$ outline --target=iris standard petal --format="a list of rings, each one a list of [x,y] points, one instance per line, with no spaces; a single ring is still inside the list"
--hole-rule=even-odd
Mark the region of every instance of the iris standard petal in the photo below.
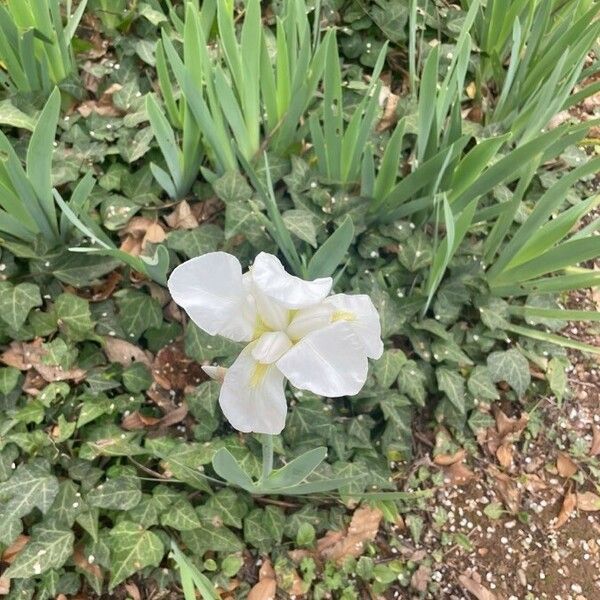
[[[323,396],[335,397],[358,394],[367,379],[368,361],[362,345],[348,322],[338,322],[308,334],[283,355],[276,364],[285,376],[295,386]]]
[[[168,283],[169,290],[176,303],[182,306],[196,325],[211,335],[221,335],[235,341],[248,341],[252,339],[256,321],[256,311],[252,298],[248,295],[242,282],[242,268],[237,258],[225,252],[213,252],[194,258],[179,265],[170,276]]]
[[[288,336],[283,331],[277,331],[273,332],[267,332],[262,335],[253,346],[252,353],[254,359],[260,362],[269,364],[275,362],[286,352],[292,347],[292,342]]]
[[[331,324],[331,318],[335,308],[324,301],[316,305],[296,311],[286,330],[289,337],[294,341],[298,341],[315,330],[323,328]]]
[[[325,298],[331,291],[332,281],[330,277],[316,279],[312,281],[306,281],[286,272],[282,264],[276,256],[262,252],[256,258],[251,270],[253,280],[255,284],[262,293],[290,309],[299,309],[316,304]]]
[[[323,304],[333,308],[331,319],[334,322],[347,322],[351,327],[363,346],[368,357],[374,359],[380,358],[383,352],[383,343],[381,339],[381,326],[378,313],[372,301],[368,295],[360,294],[355,295],[337,294],[327,298]]]
[[[275,435],[280,433],[284,427],[287,411],[287,405],[284,390],[284,376],[275,364],[265,364],[257,362],[252,355],[252,351],[257,343],[252,343],[246,347],[227,371],[220,393],[219,402],[224,415],[233,427],[239,431],[271,434]]]

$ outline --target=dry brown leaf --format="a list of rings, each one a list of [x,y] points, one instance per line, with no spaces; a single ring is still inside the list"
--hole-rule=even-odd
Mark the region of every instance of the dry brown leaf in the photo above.
[[[8,564],[12,564],[18,554],[21,552],[28,542],[30,538],[24,535],[19,535],[12,543],[10,546],[5,549],[1,556],[1,561]]]
[[[0,577],[0,595],[7,595],[10,591],[10,579],[4,578],[5,577]]]
[[[78,568],[89,573],[98,580],[102,581],[103,577],[103,572],[99,565],[89,562],[86,556],[85,556],[81,547],[76,547],[73,554],[73,561]]]
[[[451,485],[458,485],[460,486],[468,484],[475,476],[472,470],[463,462],[456,462],[448,466],[443,468],[444,477],[444,481]]]
[[[101,302],[111,297],[117,288],[118,285],[122,278],[121,274],[117,271],[113,271],[100,283],[91,287],[91,294],[88,299],[93,302]]]
[[[265,559],[259,570],[259,582],[253,586],[248,595],[248,600],[274,600],[277,589],[276,575],[270,560]]]
[[[162,226],[157,223],[153,223],[147,230],[143,238],[142,243],[142,247],[144,250],[149,242],[154,244],[163,242],[166,238],[165,232]]]
[[[184,420],[188,413],[187,404],[183,403],[173,410],[169,411],[160,421],[159,427],[168,427],[173,425],[179,423]]]
[[[574,494],[571,490],[569,487],[564,497],[563,502],[555,523],[553,528],[557,529],[566,523],[577,505],[577,494]]]
[[[461,574],[458,579],[461,586],[478,600],[497,600],[496,594],[494,594],[481,584],[465,574]]]
[[[504,443],[496,450],[496,456],[500,465],[504,468],[508,469],[512,465],[513,459],[513,452],[514,448],[512,444]]]
[[[600,511],[600,496],[592,492],[587,491],[589,492],[577,493],[577,508],[582,511],[591,512]]]
[[[529,417],[524,411],[518,419],[509,418],[504,412],[497,407],[496,406],[494,411],[496,423],[496,428],[499,435],[503,438],[512,434],[519,434],[524,430],[528,423]]]
[[[391,92],[388,87],[382,87],[380,94],[380,104],[386,103],[385,104],[382,116],[378,123],[376,128],[378,132],[382,132],[393,127],[399,119],[396,111],[399,100],[399,96]]]
[[[600,454],[600,426],[594,423],[592,426],[593,437],[591,446],[589,452],[589,456],[596,456]]]
[[[121,85],[117,83],[114,83],[104,91],[99,100],[91,100],[83,102],[77,107],[77,111],[84,117],[88,117],[93,113],[106,117],[116,117],[121,116],[122,112],[113,104],[112,97],[114,93],[122,89]]]
[[[43,364],[42,359],[46,355],[46,351],[42,346],[43,340],[39,338],[30,343],[12,341],[9,347],[0,357],[0,362],[21,370],[27,370],[34,368],[46,382],[50,382],[72,380],[77,383],[83,380],[86,374],[85,370],[79,368],[67,369],[66,370],[59,366]]]
[[[175,343],[164,347],[158,352],[152,365],[152,374],[154,381],[167,390],[184,390],[189,386],[196,386],[209,378],[202,369],[200,365],[186,356],[181,344]]]
[[[577,472],[578,468],[577,464],[570,458],[567,454],[560,452],[557,458],[557,470],[560,476],[565,478],[569,478]]]
[[[104,343],[104,351],[109,361],[121,364],[126,367],[131,365],[134,362],[141,362],[150,368],[152,355],[143,351],[141,348],[127,341],[109,336],[103,337]]]
[[[365,543],[373,541],[376,537],[383,514],[379,509],[364,506],[359,508],[354,512],[350,524],[346,533],[338,537],[339,532],[328,532],[325,537],[318,541],[318,550],[322,557],[326,559],[341,562],[348,556],[357,557],[361,555],[363,551]],[[325,539],[327,542],[323,543]]]
[[[502,472],[494,466],[490,466],[487,470],[488,474],[494,479],[496,489],[504,504],[511,514],[516,514],[519,510],[521,502],[521,494],[515,481],[508,475]]]
[[[547,485],[543,479],[537,474],[529,474],[525,476],[525,486],[526,490],[532,493],[536,493],[543,490],[547,489]]]
[[[250,600],[275,600],[277,588],[276,579],[266,578],[254,585],[248,594],[247,599]]]
[[[142,600],[142,597],[139,589],[137,585],[134,583],[128,582],[130,583],[125,583],[124,586],[128,593],[129,598],[131,598],[131,600]]]
[[[165,220],[172,229],[193,229],[198,227],[199,223],[191,209],[190,205],[185,201],[180,202],[171,214],[165,217]]]
[[[446,454],[441,454],[434,457],[433,461],[436,465],[443,466],[449,466],[457,462],[461,462],[465,459],[466,455],[466,451],[464,449],[460,449],[452,455]]]
[[[122,428],[129,431],[144,429],[154,426],[160,423],[161,419],[154,417],[143,415],[139,411],[135,411],[123,417],[121,424]]]
[[[431,572],[431,568],[424,564],[421,564],[417,570],[413,574],[411,578],[411,587],[416,591],[425,594],[427,590],[430,579]]]

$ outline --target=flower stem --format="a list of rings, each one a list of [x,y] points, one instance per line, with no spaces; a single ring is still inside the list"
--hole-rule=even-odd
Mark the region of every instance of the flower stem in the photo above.
[[[263,459],[262,470],[261,483],[266,481],[272,471],[273,465],[273,436],[269,434],[263,434],[262,439],[262,455]]]

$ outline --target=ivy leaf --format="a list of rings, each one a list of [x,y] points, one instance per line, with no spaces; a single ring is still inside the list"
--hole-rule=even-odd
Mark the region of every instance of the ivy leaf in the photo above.
[[[15,330],[19,330],[26,320],[30,310],[43,304],[38,286],[30,283],[22,283],[15,286],[6,280],[0,283],[0,318]]]
[[[424,406],[426,397],[425,383],[426,377],[415,361],[409,360],[401,368],[398,376],[397,383],[399,391],[407,396],[420,406]]]
[[[441,367],[435,370],[439,389],[444,392],[452,404],[461,414],[465,414],[466,410],[465,399],[465,383],[463,377],[457,372],[443,367]]]
[[[242,528],[242,520],[247,512],[247,506],[240,497],[237,492],[231,489],[225,488],[209,498],[206,504],[203,508],[204,512],[214,511],[214,514],[219,517],[224,524],[238,528]]]
[[[168,509],[161,517],[161,523],[163,526],[170,527],[179,531],[194,530],[201,526],[200,521],[190,502],[186,498],[181,498],[168,508]]]
[[[499,351],[491,353],[487,359],[487,364],[489,372],[493,382],[505,381],[517,394],[520,398],[526,392],[531,380],[528,360],[515,348],[505,351]]]
[[[390,349],[385,351],[380,359],[375,363],[373,371],[375,378],[380,385],[385,388],[389,388],[397,378],[403,365],[407,362],[405,354],[400,349]]]
[[[201,527],[196,529],[182,532],[181,537],[183,542],[189,549],[193,553],[198,556],[202,556],[206,551],[211,550],[217,552],[227,552],[229,553],[243,550],[245,546],[233,532],[223,525],[213,523],[202,518],[202,514],[200,513],[201,522]]]
[[[48,526],[38,525],[35,529],[35,534],[26,546],[17,556],[14,562],[4,574],[5,578],[28,578],[37,576],[52,569],[61,568],[72,554],[73,549],[74,535],[70,529],[64,529]]]
[[[131,509],[137,505],[141,499],[142,494],[140,488],[139,480],[132,477],[115,477],[98,486],[87,494],[86,501],[90,506],[107,509],[120,510],[127,510]]]
[[[433,250],[430,238],[422,232],[418,232],[410,237],[403,243],[399,245],[398,258],[401,264],[409,271],[414,272],[424,268],[431,263],[433,256]]]
[[[245,178],[237,171],[229,171],[224,175],[212,184],[213,190],[220,200],[226,204],[249,201],[253,194],[252,188],[248,184]]]
[[[232,356],[239,352],[239,345],[220,336],[211,336],[200,329],[190,321],[186,328],[184,336],[184,346],[186,355],[198,362],[210,361],[216,358],[220,358]]]
[[[134,573],[148,566],[158,566],[164,555],[164,548],[160,538],[155,534],[132,522],[122,521],[110,531],[108,542],[110,549],[112,566],[109,586],[110,590]]]
[[[125,332],[129,338],[138,339],[149,327],[159,327],[162,322],[162,310],[159,302],[150,296],[142,292],[135,290],[123,290],[115,294],[119,311],[119,321]]]
[[[282,218],[287,229],[298,238],[310,244],[313,248],[317,248],[317,238],[316,240],[317,230],[316,218],[312,213],[307,210],[301,209],[292,209],[283,213]]]
[[[29,514],[32,509],[37,508],[43,513],[47,512],[59,491],[58,479],[49,472],[49,465],[44,460],[35,460],[30,463],[19,466],[11,478],[0,487],[0,502],[5,502],[0,508],[0,521],[3,525],[0,529],[0,541],[9,544],[13,539],[7,539],[4,534],[8,536],[9,531],[18,535],[22,529],[19,519]]]
[[[475,399],[492,400],[499,399],[499,394],[497,389],[493,382],[489,371],[487,367],[480,365],[474,368],[469,377],[467,384],[468,389]]]
[[[176,230],[169,233],[166,245],[171,249],[180,252],[190,259],[217,250],[224,240],[223,229],[213,224],[203,224],[193,229],[187,230]]]
[[[7,367],[5,368],[0,368],[0,394],[8,394],[15,389],[18,383],[21,374],[19,370],[13,367]]]
[[[57,299],[54,308],[60,330],[69,338],[76,341],[81,341],[87,337],[93,329],[94,325],[91,316],[91,312],[87,301],[73,294],[63,293]]]

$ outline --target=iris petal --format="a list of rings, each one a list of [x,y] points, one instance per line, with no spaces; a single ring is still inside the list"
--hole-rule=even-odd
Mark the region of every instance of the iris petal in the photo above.
[[[176,268],[171,275],[168,282],[169,291],[176,303],[182,306],[196,325],[211,335],[221,335],[235,341],[248,341],[252,339],[256,321],[256,309],[253,301],[245,289],[242,279],[242,268],[237,258],[225,252],[213,252],[187,261]]]

